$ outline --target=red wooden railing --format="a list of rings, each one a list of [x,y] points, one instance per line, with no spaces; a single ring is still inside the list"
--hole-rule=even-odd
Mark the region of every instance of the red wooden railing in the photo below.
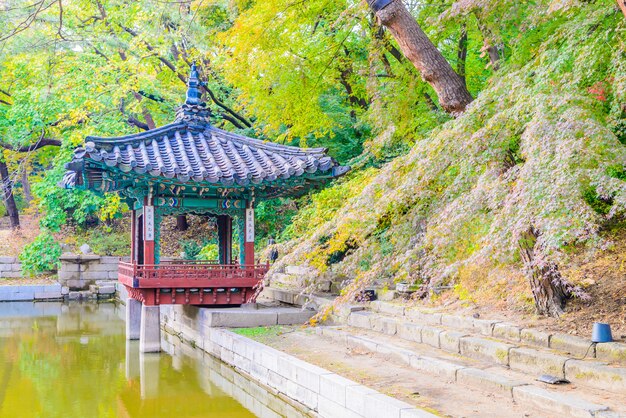
[[[268,264],[245,265],[233,264],[223,265],[210,261],[176,260],[164,262],[160,264],[139,265],[134,263],[120,262],[118,272],[120,281],[127,286],[136,287],[146,287],[150,288],[165,287],[214,286],[253,286],[263,279],[269,268]]]
[[[139,300],[148,305],[171,304],[213,305],[238,304],[253,302],[261,288],[259,286],[269,268],[269,264],[247,265],[242,266],[237,264],[222,265],[209,261],[181,260],[174,260],[155,265],[139,265],[134,263],[120,262],[118,273],[119,281],[125,285],[131,298]]]

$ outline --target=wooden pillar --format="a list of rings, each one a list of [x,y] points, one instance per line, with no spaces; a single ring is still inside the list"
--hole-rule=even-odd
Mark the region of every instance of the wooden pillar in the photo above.
[[[155,235],[154,206],[152,206],[152,202],[150,197],[146,197],[144,201],[143,213],[144,241],[144,264],[155,264]]]
[[[218,215],[217,218],[218,240],[218,248],[220,260],[219,259],[220,264],[232,264],[232,218],[227,215]]]
[[[130,256],[131,262],[135,262],[136,260],[136,250],[137,238],[136,233],[137,223],[136,214],[136,210],[133,209],[131,212],[131,247]]]
[[[245,250],[245,256],[244,265],[254,265],[255,263],[254,244],[255,234],[254,207],[247,207],[245,213],[245,240],[244,244]]]

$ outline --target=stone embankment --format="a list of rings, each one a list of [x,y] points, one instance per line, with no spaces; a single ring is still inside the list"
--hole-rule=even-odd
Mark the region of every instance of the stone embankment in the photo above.
[[[328,418],[379,418],[383,417],[400,418],[435,417],[435,415],[423,410],[417,409],[406,403],[385,395],[324,369],[225,329],[206,326],[198,327],[197,315],[188,315],[177,307],[177,314],[168,308],[162,310],[161,318],[163,328],[169,333],[174,334],[190,344],[216,357],[235,368],[238,372],[278,394],[297,402],[300,409],[307,410],[313,415]]]
[[[204,388],[207,393],[211,393],[216,385],[223,392],[237,401],[256,416],[272,418],[286,417],[293,418],[308,418],[310,415],[291,404],[291,400],[287,400],[268,390],[253,380],[245,378],[234,369],[215,358],[180,341],[176,336],[165,333],[162,346],[165,352],[172,356],[174,364],[182,364],[183,359],[194,359],[193,367],[197,375],[200,386]],[[139,364],[133,372],[140,375]],[[150,371],[144,368],[144,373]]]
[[[89,290],[74,291],[70,290],[67,286],[63,286],[59,283],[35,285],[12,285],[0,286],[0,302],[21,301],[51,301],[74,300],[106,300],[115,298],[116,289],[115,288],[115,282],[110,281],[106,282],[102,281],[100,285],[91,285]]]
[[[4,256],[0,256],[0,278],[19,278],[23,277],[22,272],[22,268],[21,263],[17,257]]]
[[[452,383],[481,389],[488,393],[499,393],[511,398],[515,403],[562,416],[583,417],[601,417],[626,416],[626,344],[618,343],[593,344],[589,341],[572,336],[521,328],[513,324],[492,320],[458,316],[407,308],[403,305],[377,301],[370,304],[369,309],[362,307],[345,308],[338,319],[348,325],[336,327],[319,327],[318,333],[340,343],[389,357],[409,367],[436,375]],[[537,382],[537,378],[545,374],[568,380],[572,384],[559,387]],[[438,349],[441,355],[431,357],[420,354],[420,346]]]

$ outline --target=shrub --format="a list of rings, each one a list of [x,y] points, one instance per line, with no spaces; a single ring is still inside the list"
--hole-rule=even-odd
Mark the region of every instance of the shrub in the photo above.
[[[59,258],[62,252],[60,245],[55,240],[50,232],[44,231],[31,243],[25,247],[19,258],[22,263],[22,268],[25,274],[32,276],[36,274],[52,270],[56,270],[59,266]]]

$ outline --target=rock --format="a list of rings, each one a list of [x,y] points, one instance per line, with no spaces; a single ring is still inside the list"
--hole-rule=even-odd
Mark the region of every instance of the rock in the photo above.
[[[84,244],[79,247],[81,248],[79,248],[82,254],[91,254],[92,252],[91,247],[86,243],[84,243]]]

